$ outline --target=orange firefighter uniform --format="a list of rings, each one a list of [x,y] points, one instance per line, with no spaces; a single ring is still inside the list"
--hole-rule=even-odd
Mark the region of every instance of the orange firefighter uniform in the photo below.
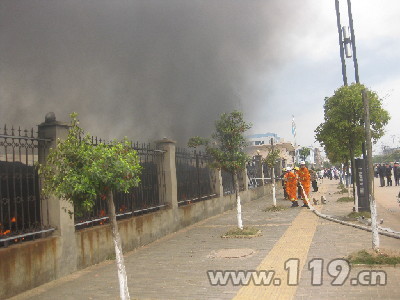
[[[299,181],[303,187],[304,191],[304,193],[302,189],[302,195],[303,203],[307,205],[307,201],[305,199],[305,194],[306,195],[308,199],[309,197],[311,182],[311,176],[309,172],[309,171],[305,165],[301,165],[301,166],[297,173],[298,175]]]
[[[290,200],[297,203],[297,178],[295,174],[289,169],[285,175],[284,177],[286,182],[286,191]]]

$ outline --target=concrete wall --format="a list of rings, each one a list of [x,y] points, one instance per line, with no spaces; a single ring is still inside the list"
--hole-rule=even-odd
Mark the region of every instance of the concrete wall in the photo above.
[[[235,195],[232,194],[199,202],[193,203],[173,209],[166,209],[148,214],[119,221],[118,224],[124,251],[129,251],[154,241],[166,235],[210,217],[224,212],[231,209],[235,209],[236,205]],[[77,269],[81,269],[100,262],[115,256],[110,227],[107,225],[77,231],[75,236],[78,250],[77,265]],[[241,198],[243,203],[262,197],[271,193],[271,186],[264,186],[250,190],[241,192]]]
[[[59,263],[57,258],[60,250],[59,237],[46,238],[14,245],[7,248],[0,249],[0,299],[5,299],[23,291],[28,290],[57,278],[58,268]]]
[[[56,229],[53,236],[19,244],[0,249],[0,299],[4,299],[79,270],[98,263],[115,256],[110,225],[103,225],[76,231],[73,219],[69,213],[73,208],[69,202],[51,196],[49,201],[43,204],[44,209],[49,212],[50,216],[48,226]],[[205,219],[236,207],[235,195],[223,195],[221,172],[215,170],[214,192],[219,195],[214,198],[178,207],[175,161],[175,142],[167,139],[158,142],[158,148],[165,151],[162,163],[164,172],[165,200],[168,208],[144,215],[118,221],[119,230],[125,252],[147,244],[175,231]],[[65,123],[57,122],[54,115],[39,126],[39,137],[53,140],[51,147],[56,147],[55,142],[58,138],[62,139],[66,137],[68,132],[68,127]],[[246,180],[240,184],[245,189],[240,193],[242,204],[272,193],[270,185],[261,186],[255,189],[248,190]],[[40,162],[45,161],[46,157],[39,157]]]
[[[63,241],[76,246],[76,259],[71,259],[67,262],[59,257],[63,248],[62,236],[55,236],[15,245],[0,249],[0,299],[5,299],[12,296],[63,276],[62,268],[78,270],[114,257],[115,255],[110,226],[104,225],[85,229],[75,232],[75,241]],[[168,234],[205,219],[236,207],[235,195],[231,194],[194,203],[180,207],[166,209],[128,219],[118,221],[124,252],[129,251],[152,242]],[[268,185],[241,192],[241,198],[243,203],[271,194],[271,187]],[[69,264],[69,266],[61,266],[60,262]]]

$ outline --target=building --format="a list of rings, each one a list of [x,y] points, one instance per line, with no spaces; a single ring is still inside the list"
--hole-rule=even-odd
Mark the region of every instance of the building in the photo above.
[[[307,162],[311,165],[314,165],[315,162],[314,157],[314,149],[312,146],[306,147],[308,146],[301,146],[299,145],[296,149],[296,164],[298,164],[303,160]],[[304,148],[310,149],[309,154],[304,160],[304,157],[301,157],[300,151]]]
[[[273,139],[273,143],[276,144],[282,141],[282,140],[277,134],[267,132],[269,133],[260,134],[256,134],[250,135],[246,137],[248,141],[251,146],[270,145],[271,143],[271,139]]]
[[[279,155],[281,159],[280,168],[284,168],[288,166],[293,167],[295,162],[295,149],[292,144],[287,142],[279,143],[273,145],[275,150],[279,150],[280,154]],[[245,149],[246,154],[252,157],[261,154],[262,158],[266,158],[271,150],[273,146],[269,143],[265,143],[261,145],[250,145],[247,147]]]

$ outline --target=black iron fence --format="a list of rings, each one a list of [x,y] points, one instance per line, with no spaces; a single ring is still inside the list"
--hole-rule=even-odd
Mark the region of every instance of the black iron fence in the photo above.
[[[234,181],[233,174],[223,169],[221,171],[222,182],[224,195],[227,194],[231,194],[235,193]]]
[[[203,153],[184,149],[176,148],[176,165],[177,187],[177,191],[178,205],[182,205],[194,202],[208,199],[212,197],[216,196],[212,186],[215,182],[212,178],[213,174],[209,166],[211,161],[209,157]]]
[[[10,244],[26,240],[30,240],[47,234],[55,230],[48,227],[48,214],[46,209],[47,205],[41,205],[45,200],[41,199],[39,178],[36,165],[40,156],[44,157],[46,149],[46,144],[51,140],[43,139],[39,139],[32,129],[30,131],[12,128],[8,130],[5,125],[0,135],[0,248]]]
[[[246,172],[249,179],[249,188],[254,188],[258,186],[259,184],[256,178],[258,177],[257,174],[257,170],[256,161],[253,159],[247,163],[246,168]]]
[[[118,192],[114,193],[114,200],[117,217],[119,219],[147,213],[166,207],[165,196],[164,171],[162,167],[162,162],[164,158],[164,151],[156,149],[149,144],[131,143],[131,148],[137,151],[140,164],[142,168],[139,186],[131,189],[128,193]],[[81,214],[82,215],[75,214],[75,228],[79,229],[102,224],[109,222],[107,204],[102,198],[97,198],[92,211]],[[104,141],[93,137],[92,144],[95,145]]]
[[[265,180],[265,182],[271,182],[272,180],[272,167],[270,167],[266,164],[264,162],[263,167],[263,172]],[[275,179],[277,179],[281,176],[282,172],[282,162],[283,161],[279,160],[275,163],[274,167],[274,171]]]
[[[249,179],[249,188],[254,188],[263,184],[262,178],[264,178],[264,184],[272,182],[272,167],[270,167],[264,162],[260,158],[254,157],[246,164],[247,175]],[[275,179],[277,179],[281,176],[282,172],[281,168],[282,164],[282,160],[277,160],[274,167],[274,171]]]

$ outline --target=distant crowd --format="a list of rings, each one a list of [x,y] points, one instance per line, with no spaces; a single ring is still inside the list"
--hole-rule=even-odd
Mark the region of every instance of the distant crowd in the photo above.
[[[393,184],[392,175],[393,177],[395,182],[395,186],[399,186],[400,176],[400,171],[399,162],[394,162],[393,166],[389,163],[385,163],[375,164],[374,167],[374,173],[376,178],[380,177],[380,185],[381,187],[388,186],[392,186]]]

